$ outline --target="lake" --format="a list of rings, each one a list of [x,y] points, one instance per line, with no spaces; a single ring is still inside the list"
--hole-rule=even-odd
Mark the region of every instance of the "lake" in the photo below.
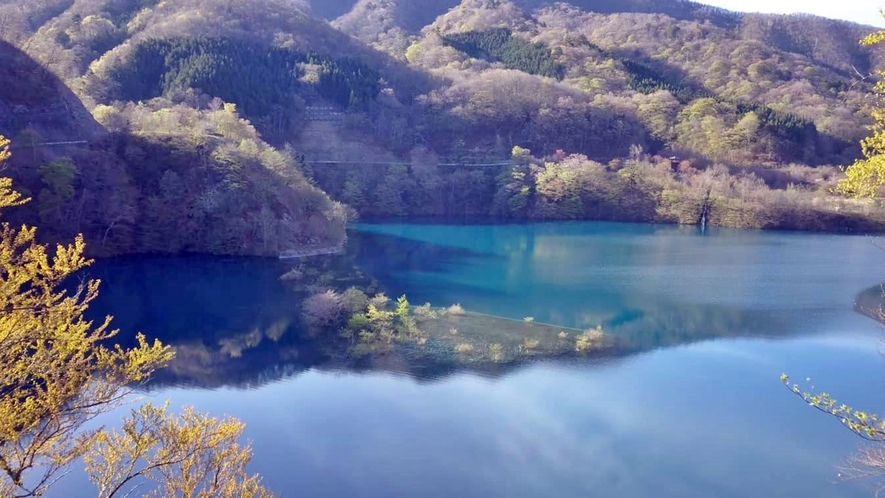
[[[278,277],[300,262],[226,258],[123,258],[99,262],[89,273],[105,280],[95,313],[114,313],[116,325],[129,333],[139,330],[179,347],[179,357],[144,396],[243,419],[255,451],[251,469],[262,474],[266,485],[283,496],[328,497],[536,497],[869,497],[871,483],[841,479],[837,467],[860,446],[860,439],[789,393],[778,381],[784,371],[859,408],[885,413],[885,361],[880,354],[880,326],[853,309],[858,294],[885,280],[885,254],[870,237],[745,231],[582,222],[518,225],[360,224],[351,231],[347,255],[330,264],[356,269],[393,297],[407,293],[412,303],[462,304],[467,310],[520,320],[526,317],[563,327],[584,328],[599,326],[628,345],[629,353],[591,359],[546,359],[494,370],[449,369],[380,360],[363,369],[312,352],[297,340],[299,290]],[[73,474],[61,482],[52,496],[94,496],[81,475]]]

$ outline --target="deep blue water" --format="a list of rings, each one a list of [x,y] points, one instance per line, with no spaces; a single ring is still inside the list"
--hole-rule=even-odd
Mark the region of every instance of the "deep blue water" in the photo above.
[[[854,311],[855,298],[862,291],[885,280],[885,253],[868,237],[720,230],[596,223],[472,226],[385,224],[358,225],[350,236],[349,251],[356,263],[391,295],[407,294],[413,303],[461,304],[469,310],[572,327],[602,326],[633,346],[634,354],[599,360],[534,363],[493,377],[465,371],[418,377],[406,374],[411,368],[394,365],[384,371],[352,371],[311,355],[290,338],[297,330],[297,292],[278,280],[288,265],[277,261],[222,258],[128,258],[101,262],[91,271],[105,280],[97,312],[117,315],[117,326],[183,345],[200,344],[214,356],[181,355],[175,371],[164,373],[148,396],[244,419],[255,455],[251,469],[264,475],[266,485],[285,496],[428,497],[800,497],[869,497],[869,483],[839,479],[837,468],[861,443],[837,422],[803,404],[778,382],[782,371],[805,379],[855,406],[885,413],[885,361],[879,353],[879,325]],[[82,476],[73,474],[60,483],[61,497],[91,496]]]

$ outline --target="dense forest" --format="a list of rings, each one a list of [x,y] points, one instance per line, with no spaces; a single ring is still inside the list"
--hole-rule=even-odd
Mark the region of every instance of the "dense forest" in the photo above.
[[[446,44],[474,58],[484,59],[490,62],[501,62],[506,68],[522,71],[530,74],[544,76],[560,80],[564,77],[565,67],[557,63],[550,51],[543,43],[532,43],[515,36],[506,28],[499,28],[486,31],[472,31],[445,36],[443,39]]]
[[[881,229],[875,204],[841,199],[831,192],[843,166],[861,155],[858,143],[870,125],[872,79],[861,77],[885,65],[884,52],[855,43],[871,28],[810,16],[742,15],[681,0],[581,0],[567,4],[536,0],[347,0],[332,2],[277,0],[45,0],[40,2],[0,1],[0,32],[6,41],[7,86],[0,85],[0,132],[15,141],[12,175],[37,200],[19,216],[47,224],[47,237],[67,237],[80,230],[96,241],[89,246],[102,253],[198,251],[261,254],[298,247],[339,244],[348,212],[368,217],[429,216],[480,219],[603,219],[770,228],[875,230]],[[71,140],[85,145],[46,149],[41,143]],[[166,236],[184,225],[187,235]]]
[[[378,72],[357,60],[346,58],[335,58],[231,39],[171,38],[148,40],[137,45],[125,63],[113,68],[110,78],[119,90],[120,99],[135,102],[163,96],[172,97],[193,90],[237,104],[244,115],[252,119],[267,133],[279,137],[290,132],[301,108],[296,103],[299,94],[312,92],[348,111],[364,111],[380,90]],[[305,65],[316,66],[313,83],[301,82]],[[302,84],[311,89],[301,89]]]

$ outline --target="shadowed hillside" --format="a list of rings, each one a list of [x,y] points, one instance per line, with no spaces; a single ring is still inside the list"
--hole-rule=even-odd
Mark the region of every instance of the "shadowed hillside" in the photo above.
[[[21,146],[34,142],[53,141],[90,140],[103,133],[103,129],[95,121],[77,97],[53,74],[11,44],[0,40],[0,64],[4,69],[0,74],[0,134],[17,140]]]
[[[739,33],[742,38],[759,41],[763,43],[785,51],[803,55],[820,64],[855,76],[859,73],[866,76],[875,67],[881,67],[885,60],[881,50],[877,51],[861,46],[857,41],[872,32],[873,28],[849,22],[808,15],[781,15],[747,14],[742,17]]]

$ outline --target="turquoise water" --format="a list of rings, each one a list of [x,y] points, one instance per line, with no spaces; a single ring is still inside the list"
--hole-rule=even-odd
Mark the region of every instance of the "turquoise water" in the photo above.
[[[600,326],[633,346],[633,354],[598,360],[537,362],[496,376],[454,371],[416,377],[403,365],[357,371],[313,355],[297,341],[297,292],[278,280],[287,265],[278,261],[198,258],[133,258],[103,262],[92,271],[106,281],[98,312],[113,312],[123,330],[140,330],[175,344],[201,344],[215,356],[185,356],[173,372],[163,373],[148,396],[244,419],[256,455],[250,468],[265,475],[265,484],[285,496],[432,497],[794,497],[868,497],[871,483],[840,479],[837,468],[861,443],[834,420],[807,407],[778,383],[782,371],[803,378],[859,407],[885,413],[885,360],[879,355],[879,326],[853,310],[856,295],[885,279],[885,253],[868,237],[730,231],[597,223],[473,226],[370,224],[356,226],[348,243],[351,257],[391,295],[407,294],[413,303],[461,304],[469,310],[572,327]],[[65,478],[63,496],[89,496],[81,475]],[[230,343],[245,338],[246,349],[230,355]]]

